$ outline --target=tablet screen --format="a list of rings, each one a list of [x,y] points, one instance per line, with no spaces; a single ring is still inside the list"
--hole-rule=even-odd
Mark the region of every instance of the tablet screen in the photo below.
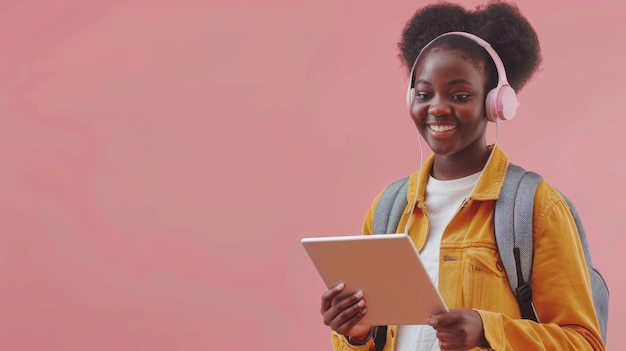
[[[363,289],[368,311],[361,323],[371,325],[425,324],[429,315],[445,312],[447,308],[438,291],[431,281],[409,236],[405,234],[383,234],[379,235],[363,235],[303,238],[301,242],[326,285],[329,288],[343,282],[345,286],[344,291],[348,293]]]

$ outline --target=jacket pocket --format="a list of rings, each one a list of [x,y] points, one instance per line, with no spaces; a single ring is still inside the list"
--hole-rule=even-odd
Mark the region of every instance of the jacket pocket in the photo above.
[[[509,285],[507,277],[502,265],[499,261],[498,250],[485,247],[474,247],[467,249],[464,256],[463,283],[463,301],[467,308],[474,308],[504,313],[510,315],[516,314],[517,308],[517,303]]]

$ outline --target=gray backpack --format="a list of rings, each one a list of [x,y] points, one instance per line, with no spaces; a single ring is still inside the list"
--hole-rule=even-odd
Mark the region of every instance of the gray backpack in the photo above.
[[[526,171],[522,168],[513,164],[509,164],[499,198],[496,202],[494,223],[495,229],[495,235],[500,257],[512,289],[516,296],[523,318],[538,321],[532,303],[532,291],[528,283],[532,267],[533,253],[533,211],[534,199],[537,187],[542,179],[538,174]],[[383,193],[379,199],[374,212],[373,229],[373,234],[395,233],[401,216],[407,204],[408,177],[399,180],[390,185]],[[609,293],[607,285],[600,273],[593,266],[584,228],[576,209],[568,198],[561,194],[568,204],[576,224],[590,275],[594,307],[599,321],[602,337],[606,344]],[[376,334],[376,350],[382,350],[386,340],[386,326],[378,326]]]

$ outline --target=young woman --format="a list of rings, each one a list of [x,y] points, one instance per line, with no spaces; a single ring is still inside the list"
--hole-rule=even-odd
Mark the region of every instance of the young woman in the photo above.
[[[367,311],[367,295],[360,291],[345,294],[341,284],[323,293],[321,305],[324,323],[332,329],[334,350],[367,350],[380,349],[391,351],[492,349],[499,350],[604,350],[591,296],[588,273],[576,227],[566,203],[552,187],[544,182],[540,183],[535,199],[533,227],[535,247],[531,283],[534,304],[539,322],[523,319],[501,263],[494,235],[494,210],[509,162],[505,152],[485,140],[488,122],[511,118],[517,107],[513,90],[519,91],[536,71],[541,60],[539,44],[535,31],[514,5],[502,2],[492,2],[471,12],[449,2],[423,7],[408,21],[399,44],[403,61],[411,75],[407,98],[410,115],[420,135],[434,153],[409,180],[408,202],[397,228],[398,232],[408,232],[450,311],[442,314],[430,316],[424,325],[388,326],[385,345],[375,345],[373,335],[378,329],[359,323]],[[509,110],[498,112],[489,104],[488,93],[500,84],[504,74],[512,88],[503,87]],[[380,194],[374,201],[363,225],[363,234],[372,234],[373,212]],[[482,39],[490,44],[497,54],[489,54]],[[504,67],[498,70],[497,63],[500,59]]]

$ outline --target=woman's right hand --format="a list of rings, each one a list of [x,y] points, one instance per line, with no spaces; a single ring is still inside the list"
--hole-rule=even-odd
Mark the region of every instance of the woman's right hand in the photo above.
[[[371,329],[370,325],[359,324],[367,311],[365,300],[363,298],[364,295],[362,291],[340,295],[345,286],[342,282],[326,291],[322,296],[321,305],[321,312],[323,316],[324,324],[328,325],[331,329],[342,335],[351,337],[357,340],[365,339],[369,334]]]

